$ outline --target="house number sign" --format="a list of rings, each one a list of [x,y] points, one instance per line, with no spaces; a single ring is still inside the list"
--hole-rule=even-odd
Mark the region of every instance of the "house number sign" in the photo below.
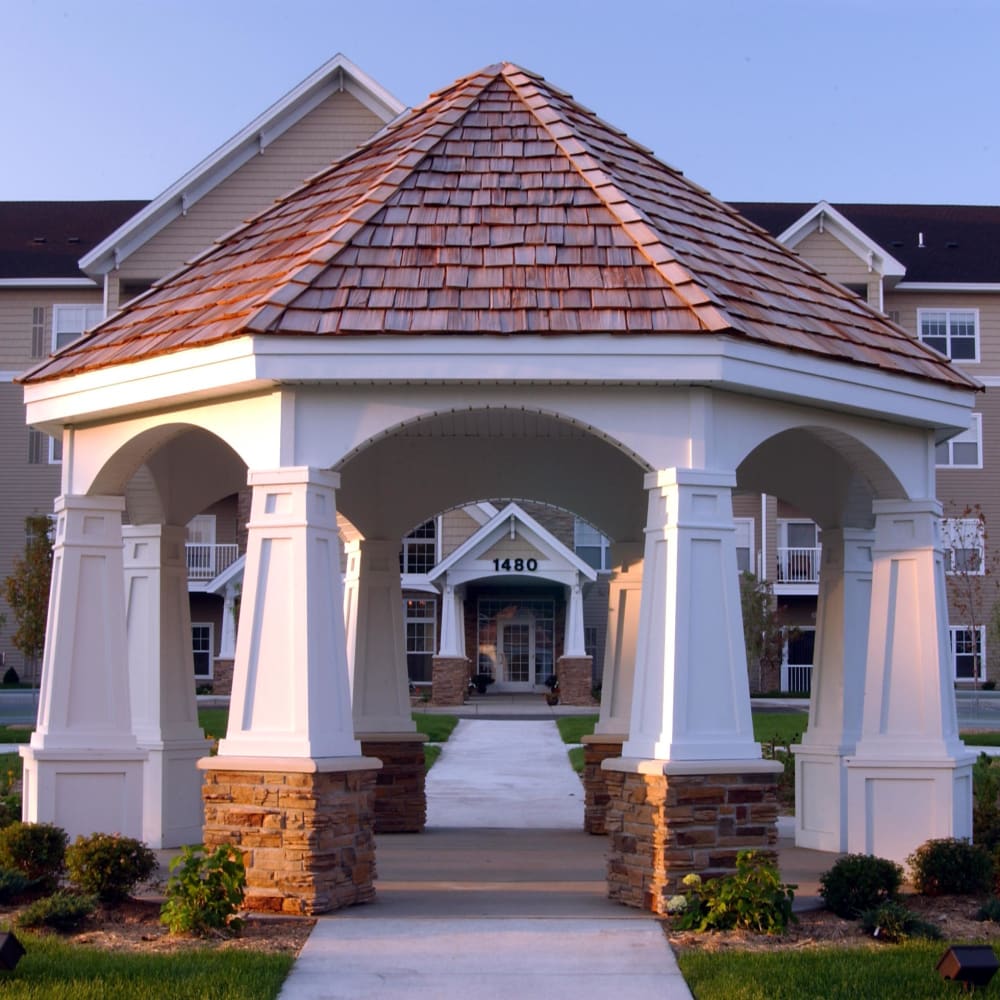
[[[521,572],[535,572],[538,568],[538,563],[536,559],[532,558],[525,559],[520,557],[513,559],[508,558],[502,559],[493,559],[494,572],[506,571]]]

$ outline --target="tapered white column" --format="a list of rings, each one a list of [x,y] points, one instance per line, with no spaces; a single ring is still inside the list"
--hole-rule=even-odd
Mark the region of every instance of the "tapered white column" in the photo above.
[[[227,737],[220,742],[219,757],[337,758],[359,756],[360,748],[354,737],[344,620],[344,604],[335,496],[339,475],[306,467],[288,467],[274,470],[251,471],[248,480],[253,490],[249,525],[240,628],[237,639],[233,687]]]
[[[972,795],[971,767],[974,757],[959,739],[949,652],[946,589],[940,537],[940,504],[934,500],[878,501],[873,506],[876,517],[871,606],[862,726],[855,753],[848,759],[848,849],[902,861],[920,843],[934,837],[971,837]]]
[[[873,533],[861,530],[824,528],[817,611],[816,641],[812,676],[809,724],[801,745],[791,748],[796,756],[796,845],[827,851],[847,851],[847,756],[853,754],[861,729],[872,578]]]
[[[356,540],[348,548],[348,570],[346,586],[351,598],[345,605],[349,640],[348,655],[352,662],[354,730],[359,739],[370,734],[411,733],[416,731],[411,713],[404,639],[403,603],[399,567],[399,543],[380,540]]]
[[[461,658],[466,656],[464,621],[464,598],[461,588],[456,588],[448,583],[446,578],[442,592],[441,603],[441,626],[440,645],[437,655],[443,658]]]
[[[629,730],[643,572],[643,547],[641,543],[614,543],[609,551],[613,570],[609,585],[609,608],[602,679],[600,713],[594,734],[625,737]]]
[[[569,588],[564,638],[563,657],[587,657],[585,642],[583,599],[581,582],[578,578]]]
[[[123,527],[128,657],[133,727],[139,746],[149,753],[143,769],[143,839],[151,848],[165,848],[200,842],[203,822],[202,777],[196,765],[209,748],[197,720],[185,549],[185,527],[152,524]]]
[[[238,586],[235,582],[231,581],[226,584],[224,592],[222,624],[221,622],[219,658],[223,660],[233,660],[235,656],[237,612],[237,603],[236,599],[239,592]]]
[[[646,475],[648,506],[639,630],[629,736],[623,747],[622,757],[671,761],[760,761],[760,745],[753,740],[746,660],[742,626],[731,493],[736,478],[732,474],[701,470],[670,469]]]
[[[51,822],[64,828],[71,838],[96,832],[117,832],[137,838],[142,834],[142,766],[147,754],[138,747],[132,726],[127,660],[121,515],[125,505],[122,497],[65,495],[57,498],[53,566],[38,720],[30,745],[20,750],[24,761],[23,817],[30,822]]]

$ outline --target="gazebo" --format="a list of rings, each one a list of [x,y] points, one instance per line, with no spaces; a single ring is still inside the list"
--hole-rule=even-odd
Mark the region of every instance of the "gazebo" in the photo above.
[[[399,539],[413,525],[458,504],[499,497],[535,498],[576,512],[612,539],[613,581],[600,722],[590,751],[605,782],[611,896],[658,912],[685,873],[726,871],[739,848],[774,846],[776,768],[753,739],[732,511],[733,490],[765,491],[786,498],[821,525],[824,538],[810,726],[797,756],[799,844],[900,858],[928,837],[971,835],[971,757],[959,739],[947,659],[947,617],[934,466],[934,445],[967,427],[976,385],[940,357],[538,75],[502,63],[451,84],[24,377],[28,422],[63,438],[63,494],[58,497],[52,594],[38,726],[24,753],[24,816],[78,832],[121,831],[163,846],[191,841],[238,844],[248,863],[251,906],[312,913],[367,900],[374,892],[375,773],[422,759],[409,708],[400,611]],[[211,758],[197,724],[188,633],[182,526],[207,505],[249,483],[252,499],[228,733]],[[356,528],[345,596],[338,514]],[[445,642],[434,670],[467,669],[461,644]]]

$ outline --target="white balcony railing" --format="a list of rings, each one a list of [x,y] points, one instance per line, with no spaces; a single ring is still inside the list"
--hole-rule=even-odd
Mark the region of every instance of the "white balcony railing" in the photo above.
[[[237,544],[222,544],[186,543],[186,557],[189,580],[211,580],[221,572],[230,566],[239,556]]]
[[[821,546],[803,548],[781,547],[777,548],[777,583],[806,583],[813,584],[818,583],[819,577]]]
[[[796,664],[782,664],[781,691],[809,695],[811,690],[811,683],[812,665]]]

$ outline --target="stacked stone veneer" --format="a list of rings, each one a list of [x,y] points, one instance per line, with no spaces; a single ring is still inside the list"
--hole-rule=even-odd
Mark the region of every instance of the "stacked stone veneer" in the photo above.
[[[620,757],[625,736],[603,736],[595,734],[583,737],[584,755],[584,766],[582,774],[585,795],[584,818],[584,832],[595,835],[603,835],[607,833],[606,817],[610,800],[608,781],[611,772],[602,770],[602,764],[605,759]]]
[[[432,704],[444,706],[462,705],[466,701],[470,676],[469,672],[470,664],[466,657],[456,658],[434,657],[432,663]]]
[[[559,687],[559,700],[561,704],[576,706],[591,706],[597,704],[593,698],[592,657],[562,657],[557,661],[556,670]]]
[[[204,774],[203,798],[205,807],[204,844],[209,849],[229,842],[242,852],[247,871],[246,905],[249,910],[302,915],[318,914],[374,899],[375,858],[374,825],[376,760],[354,758],[349,768],[325,770],[326,761],[216,757],[199,762]]]
[[[606,823],[610,838],[607,877],[609,899],[663,915],[669,897],[683,891],[682,880],[691,871],[707,878],[734,872],[737,853],[744,849],[760,850],[773,856],[777,837],[777,772],[757,767],[745,773],[637,773],[618,770],[608,770],[609,799]]]
[[[426,820],[426,805],[424,747],[427,738],[421,734],[403,734],[390,737],[360,737],[363,756],[381,759],[382,767],[375,778],[375,834],[423,832]]]

